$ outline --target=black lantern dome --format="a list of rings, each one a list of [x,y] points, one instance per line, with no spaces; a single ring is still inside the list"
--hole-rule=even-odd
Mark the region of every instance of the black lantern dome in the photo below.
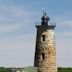
[[[42,23],[40,24],[44,25],[48,25],[48,22],[50,19],[47,15],[45,11],[43,11],[43,15],[41,19],[42,21]]]

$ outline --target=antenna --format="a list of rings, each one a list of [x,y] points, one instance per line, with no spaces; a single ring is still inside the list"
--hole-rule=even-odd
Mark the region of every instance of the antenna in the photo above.
[[[43,15],[45,15],[46,11],[45,7],[44,9],[43,7]]]
[[[44,7],[43,10],[43,15],[45,15],[46,11]]]

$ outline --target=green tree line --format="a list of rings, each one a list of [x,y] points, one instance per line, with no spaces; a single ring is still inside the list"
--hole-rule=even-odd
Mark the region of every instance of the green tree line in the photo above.
[[[58,70],[58,72],[72,72],[72,68],[65,68],[59,67]],[[0,72],[9,72],[7,68],[3,67],[0,67]],[[32,68],[33,70],[32,70],[28,68],[29,69],[25,69],[25,71],[29,72],[27,71],[32,72],[34,72],[32,71],[37,72],[35,71],[36,69],[34,71],[34,68]]]
[[[9,72],[7,68],[3,67],[0,67],[0,72]]]
[[[72,68],[65,68],[59,67],[58,70],[58,72],[72,72]]]

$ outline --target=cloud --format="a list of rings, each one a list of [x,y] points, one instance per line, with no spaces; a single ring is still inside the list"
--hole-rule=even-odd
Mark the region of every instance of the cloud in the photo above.
[[[6,26],[0,27],[0,32],[4,32],[2,33],[7,32],[12,32],[17,30],[20,26],[16,25],[10,25]]]
[[[66,26],[72,27],[72,21],[64,21],[63,24],[68,25]]]
[[[33,35],[25,35],[23,36],[17,36],[13,38],[11,36],[10,38],[8,37],[4,38],[6,37],[2,38],[0,38],[0,45],[1,43],[0,48],[0,58],[1,58],[0,62],[0,66],[2,66],[6,67],[4,66],[9,67],[13,67],[11,66],[16,67],[20,67],[29,66],[33,65],[34,59],[35,45],[35,36]]]
[[[72,21],[70,20],[64,20],[62,16],[62,19],[60,16],[60,18],[55,20],[56,22],[56,26],[57,24],[56,29],[56,33],[57,37],[62,38],[72,38]]]
[[[71,67],[72,65],[71,60],[72,62],[72,55],[71,57],[72,53],[72,39],[70,38],[71,39],[67,38],[59,38],[61,39],[57,38],[56,39],[56,46],[57,60],[57,64],[58,66]]]
[[[21,32],[15,36],[15,34],[13,37],[13,33],[12,36],[8,36],[9,34],[7,33],[10,33],[11,34],[10,32],[15,33],[13,32],[19,31],[23,28],[22,32],[26,31],[28,31],[24,29],[27,29],[31,28],[29,27],[31,26],[27,24],[29,24],[31,23],[31,19],[30,12],[27,12],[26,10],[16,7],[13,5],[7,6],[9,5],[4,4],[0,4],[0,35],[2,35],[2,38],[1,36],[0,39],[0,44],[1,42],[0,49],[0,58],[1,56],[0,66],[4,66],[8,67],[7,66],[9,67],[13,66],[13,67],[17,66],[15,67],[20,66],[26,66],[33,65],[34,52],[34,48],[35,46],[33,36],[34,36],[33,33],[30,37],[30,34],[26,35],[24,35],[24,32],[21,36],[20,34]],[[3,36],[2,33],[5,33],[5,36]],[[27,25],[30,26],[27,28]]]
[[[30,22],[31,24],[31,20],[30,17],[31,17],[29,12],[26,11],[26,10],[13,6],[15,5],[9,5],[11,6],[4,4],[0,4],[0,32],[11,32],[19,28],[20,30],[20,27],[25,27],[26,29],[26,27]]]
[[[66,26],[72,26],[72,20],[64,18],[66,17],[64,16],[56,16],[52,18],[52,22],[54,22],[58,25],[57,26],[63,27]]]
[[[58,16],[60,17],[56,17],[56,18],[52,20],[55,22],[56,22],[56,51],[57,55],[56,53],[57,57],[57,65],[61,67],[61,66],[66,67],[71,67],[72,65],[71,60],[72,62],[72,55],[71,57],[72,53],[72,43],[71,45],[72,41],[72,20],[68,19],[67,19],[63,16]]]
[[[72,38],[72,32],[70,31],[66,32],[63,32],[57,33],[57,37],[62,38]]]
[[[1,11],[0,12],[3,13],[4,13],[16,16],[18,17],[23,16],[28,16],[29,14],[29,13],[25,11],[20,8],[16,7],[12,5],[0,4],[0,7]]]

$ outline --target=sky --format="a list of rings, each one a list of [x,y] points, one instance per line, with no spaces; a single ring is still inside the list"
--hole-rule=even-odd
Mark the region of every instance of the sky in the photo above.
[[[36,30],[35,26],[36,24],[40,24],[41,20],[41,17],[43,13],[42,10],[44,7],[46,10],[47,14],[50,18],[50,23],[56,23],[55,34],[56,48],[56,52],[57,66],[66,67],[72,67],[72,0],[0,0],[0,66],[9,67],[18,67],[33,66],[34,62],[35,43],[36,39]]]

